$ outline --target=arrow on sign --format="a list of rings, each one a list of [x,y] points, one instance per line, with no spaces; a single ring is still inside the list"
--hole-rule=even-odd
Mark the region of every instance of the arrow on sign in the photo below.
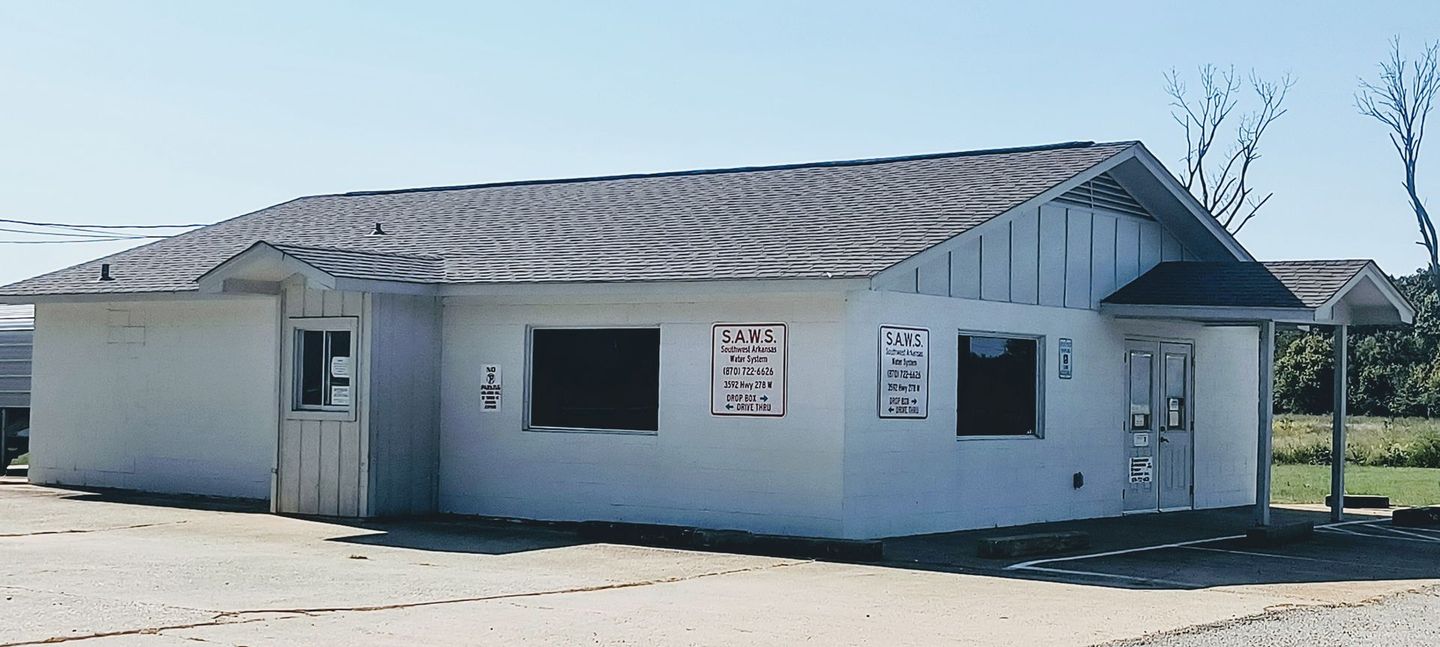
[[[767,402],[768,400],[768,396],[763,395],[758,399],[763,402]]]
[[[727,410],[734,409],[733,404],[727,404],[725,405]]]

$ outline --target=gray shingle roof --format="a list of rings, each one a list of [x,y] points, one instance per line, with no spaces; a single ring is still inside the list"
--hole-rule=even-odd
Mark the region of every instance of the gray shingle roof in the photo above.
[[[1104,299],[1102,303],[1126,305],[1204,306],[1266,308],[1317,308],[1332,298],[1371,261],[1365,260],[1318,260],[1312,261],[1246,262],[1199,262],[1185,261],[1161,263]]]
[[[0,295],[26,295],[190,291],[200,275],[259,241],[280,245],[443,259],[445,283],[581,282],[866,277],[991,219],[1131,147],[1135,142],[1099,144],[1083,142],[1041,147],[812,164],[314,196],[297,199],[146,246],[0,288]],[[114,281],[96,282],[100,260],[111,263]],[[383,224],[388,236],[367,236],[377,221]]]
[[[408,255],[286,245],[271,245],[277,249],[303,261],[333,276],[345,278],[374,279],[421,283],[443,282],[445,276],[444,261],[440,257],[431,255]]]

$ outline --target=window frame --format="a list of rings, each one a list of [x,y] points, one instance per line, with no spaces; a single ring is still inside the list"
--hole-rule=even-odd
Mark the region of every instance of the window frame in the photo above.
[[[288,366],[286,391],[285,418],[291,420],[322,420],[352,422],[356,420],[363,393],[364,378],[362,371],[361,342],[357,317],[346,316],[318,317],[287,317],[287,358]],[[304,332],[348,332],[351,340],[350,357],[351,386],[350,403],[344,406],[328,405],[302,405],[301,399],[303,360],[300,355],[304,351],[299,339]]]
[[[955,391],[957,400],[954,406],[955,416],[954,432],[956,442],[1008,440],[1023,441],[1044,439],[1046,426],[1045,415],[1045,403],[1047,336],[1042,334],[1034,334],[965,329],[958,329],[954,338],[956,343],[952,348],[956,349],[955,362]],[[961,413],[959,409],[958,392],[960,380],[960,360],[957,341],[963,336],[1026,340],[1035,341],[1035,428],[1032,434],[980,434],[966,435],[960,433]]]
[[[658,324],[585,324],[581,325],[527,325],[525,331],[524,388],[522,430],[526,432],[646,436],[655,436],[659,434],[662,421],[661,413],[664,394],[663,374],[664,370],[664,348],[662,327]],[[593,427],[569,427],[538,425],[533,423],[534,371],[534,334],[535,330],[653,330],[657,331],[656,430],[613,429]]]

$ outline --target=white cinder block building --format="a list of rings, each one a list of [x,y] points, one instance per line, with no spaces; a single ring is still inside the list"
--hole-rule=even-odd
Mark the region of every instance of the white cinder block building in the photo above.
[[[815,536],[862,538],[1254,502],[1267,394],[1260,378],[1274,323],[1365,324],[1409,321],[1414,312],[1370,261],[1258,263],[1181,189],[1140,143],[1086,143],[857,161],[327,195],[301,198],[130,251],[0,288],[0,301],[36,304],[32,482],[269,499],[274,512],[359,517],[439,512],[537,519],[655,522]]]

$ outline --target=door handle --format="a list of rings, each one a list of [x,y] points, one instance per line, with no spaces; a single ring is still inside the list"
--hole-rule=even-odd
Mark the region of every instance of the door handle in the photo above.
[[[1170,443],[1169,439],[1166,438],[1162,436],[1159,441],[1162,443]]]

